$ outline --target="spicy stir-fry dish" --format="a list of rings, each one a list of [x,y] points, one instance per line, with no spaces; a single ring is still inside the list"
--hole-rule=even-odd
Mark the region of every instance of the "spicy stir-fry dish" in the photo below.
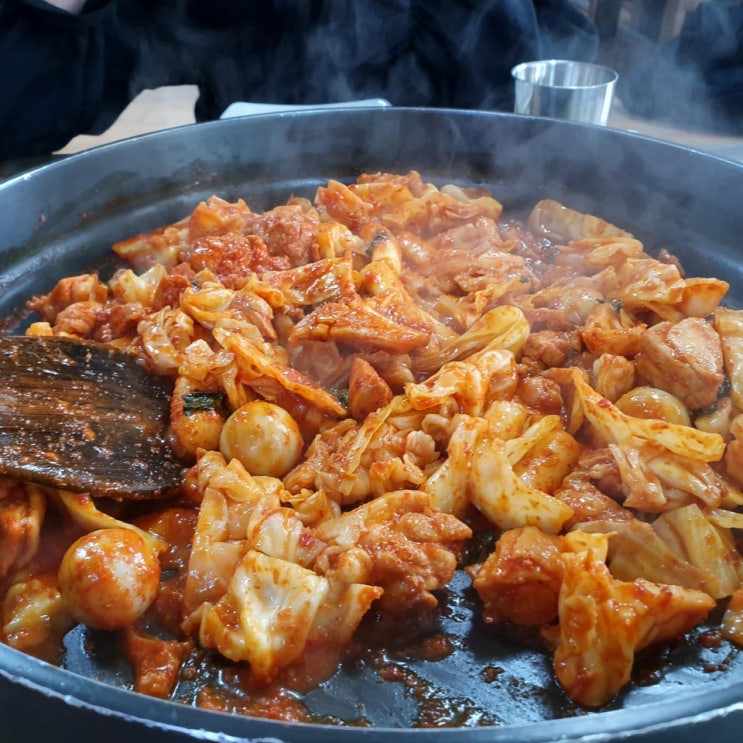
[[[478,632],[495,638],[504,628],[523,627],[544,646],[565,696],[581,708],[602,708],[630,683],[636,656],[649,646],[677,641],[714,615],[721,637],[743,643],[743,563],[735,540],[743,518],[743,312],[723,305],[728,285],[721,279],[688,277],[673,254],[649,255],[641,241],[614,225],[545,200],[521,219],[504,218],[501,205],[485,190],[430,185],[414,171],[406,175],[366,174],[350,185],[329,181],[310,199],[295,197],[265,213],[213,196],[180,221],[114,245],[122,266],[106,279],[94,273],[63,278],[47,295],[30,298],[28,336],[75,336],[123,348],[171,383],[172,445],[185,462],[182,486],[157,498],[102,499],[6,479],[0,490],[0,570],[3,582],[2,641],[11,646],[54,661],[63,653],[65,635],[80,624],[112,635],[132,669],[134,690],[167,699],[186,676],[196,682],[209,657],[222,669],[220,690],[205,682],[196,696],[198,706],[303,720],[299,706],[229,702],[227,676],[236,700],[272,691],[274,701],[324,681],[347,660],[365,623],[407,627],[436,612],[442,593],[460,575],[478,603]]]

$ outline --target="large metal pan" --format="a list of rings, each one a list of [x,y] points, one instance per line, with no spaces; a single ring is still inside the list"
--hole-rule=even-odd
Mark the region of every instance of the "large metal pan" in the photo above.
[[[0,184],[0,315],[17,317],[27,296],[49,290],[61,276],[105,265],[110,243],[186,215],[198,201],[215,193],[227,199],[244,197],[254,209],[268,208],[294,194],[311,195],[318,184],[330,178],[351,179],[361,172],[419,170],[428,181],[489,185],[511,214],[525,210],[541,197],[555,198],[578,210],[589,211],[634,232],[652,253],[663,246],[679,256],[691,274],[724,277],[732,283],[730,302],[737,305],[743,297],[743,208],[743,166],[690,150],[609,129],[508,115],[477,112],[391,109],[289,112],[203,124],[150,135],[96,149],[18,176]],[[307,704],[324,714],[363,714],[375,724],[367,728],[301,725],[233,716],[138,696],[126,689],[127,675],[107,650],[105,640],[79,632],[70,634],[65,668],[56,668],[0,645],[0,740],[89,740],[158,742],[203,740],[342,741],[506,741],[603,740],[692,741],[704,736],[737,741],[743,717],[743,658],[730,646],[706,642],[698,635],[665,650],[665,655],[608,710],[585,714],[568,704],[553,681],[546,656],[473,627],[477,606],[466,598],[450,605],[439,628],[452,638],[456,650],[446,660],[414,667],[436,699],[471,710],[470,721],[484,716],[492,726],[420,730],[410,728],[417,702],[399,683],[381,681],[370,671],[344,670],[308,697]],[[497,683],[486,683],[484,667],[501,667]]]

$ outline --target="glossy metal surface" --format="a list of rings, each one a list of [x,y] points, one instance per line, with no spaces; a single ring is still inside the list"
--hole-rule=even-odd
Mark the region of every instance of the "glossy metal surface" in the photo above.
[[[515,99],[514,112],[521,114],[559,118],[582,123],[605,125],[609,117],[618,74],[613,70],[604,66],[583,62],[564,60],[541,60],[519,64],[511,70],[515,88]]]

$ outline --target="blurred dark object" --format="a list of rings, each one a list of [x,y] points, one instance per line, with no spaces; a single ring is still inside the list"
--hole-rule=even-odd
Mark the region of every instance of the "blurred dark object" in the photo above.
[[[38,0],[0,0],[0,131],[0,158],[17,160],[48,155],[65,143],[65,133],[83,121],[93,122],[99,113],[103,90],[109,87],[105,79],[106,69],[100,62],[106,52],[103,29],[113,9],[111,0],[88,0],[85,11],[79,16],[74,16]]]
[[[47,155],[65,145],[76,133],[101,134],[140,91],[168,85],[196,84],[200,90],[195,113],[199,121],[218,118],[231,102],[242,101],[290,104],[328,103],[382,97],[399,106],[480,108],[512,111],[513,91],[510,69],[519,62],[552,57],[591,61],[596,54],[598,37],[593,23],[568,0],[254,0],[248,3],[225,0],[89,0],[79,17],[56,11],[41,0],[0,0],[0,154],[0,160]]]
[[[0,181],[28,170],[48,164],[53,161],[61,159],[61,155],[42,156],[0,161]]]
[[[614,42],[621,51],[614,53],[611,62],[620,75],[616,94],[628,112],[636,116],[686,128],[733,135],[743,134],[743,4],[738,0],[713,0],[702,3],[686,14],[679,34],[660,44],[639,40],[633,45],[620,40]]]
[[[594,22],[600,39],[609,39],[614,38],[618,30],[619,18],[622,8],[623,0],[594,0],[588,6],[588,12],[589,16]]]

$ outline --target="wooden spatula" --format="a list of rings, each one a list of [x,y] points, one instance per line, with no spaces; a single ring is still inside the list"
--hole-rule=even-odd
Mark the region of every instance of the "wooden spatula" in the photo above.
[[[56,337],[0,336],[0,473],[36,483],[93,495],[123,498],[146,498],[164,494],[181,483],[185,466],[168,444],[169,392],[160,380],[150,373],[129,354],[102,344]]]

